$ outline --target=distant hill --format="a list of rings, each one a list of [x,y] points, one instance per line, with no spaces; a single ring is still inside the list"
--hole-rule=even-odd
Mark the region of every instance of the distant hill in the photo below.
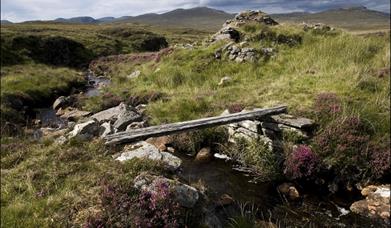
[[[76,17],[67,19],[63,18],[58,18],[54,20],[55,22],[72,23],[90,24],[100,23],[99,22],[99,21],[91,17],[85,16],[81,17]]]
[[[55,22],[68,23],[96,24],[103,23],[135,23],[148,24],[160,26],[181,27],[214,31],[218,30],[226,20],[233,18],[235,14],[227,13],[223,11],[205,7],[199,7],[188,9],[177,9],[166,13],[160,14],[151,13],[138,16],[125,16],[117,18],[113,17],[107,17],[96,19],[89,17],[76,17],[67,19],[61,18],[54,20]],[[272,14],[271,17],[280,22],[297,23],[324,23],[336,27],[343,28],[354,31],[390,29],[390,14],[367,9],[368,8],[362,7],[339,8],[316,13],[296,12],[284,14]]]
[[[314,13],[309,13],[297,12],[285,14],[276,14],[270,15],[275,19],[280,22],[287,22],[300,23],[304,22],[309,23],[322,23],[350,30],[370,30],[385,29],[390,28],[390,14],[385,13],[377,11],[367,9],[366,7],[361,6],[359,7],[342,8],[327,10],[322,12]]]
[[[180,27],[198,28],[216,30],[220,28],[223,23],[227,20],[232,18],[234,14],[227,13],[223,11],[209,8],[205,7],[196,7],[198,8],[186,9],[177,9],[166,13],[160,14],[147,14],[134,17],[123,17],[116,20],[113,22],[131,22],[144,23],[156,25],[160,25]]]
[[[13,24],[11,21],[5,20],[1,20],[1,24]]]

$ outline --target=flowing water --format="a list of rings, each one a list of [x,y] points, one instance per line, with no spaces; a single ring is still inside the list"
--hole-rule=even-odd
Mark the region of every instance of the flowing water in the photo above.
[[[371,220],[361,216],[349,212],[349,206],[358,198],[344,195],[338,198],[329,196],[314,189],[299,189],[301,197],[301,199],[296,201],[289,201],[277,191],[277,186],[282,183],[269,182],[257,183],[252,176],[247,173],[237,171],[232,169],[238,165],[232,162],[219,159],[215,159],[206,163],[194,162],[194,158],[184,155],[178,155],[183,161],[183,167],[179,175],[180,178],[189,183],[193,184],[206,186],[206,193],[208,197],[212,202],[216,202],[220,199],[222,195],[227,194],[235,200],[236,213],[232,213],[232,208],[230,209],[216,207],[215,213],[220,215],[223,220],[235,214],[240,214],[241,205],[248,205],[254,215],[260,220],[271,221],[282,227],[379,227],[382,223],[375,223]]]

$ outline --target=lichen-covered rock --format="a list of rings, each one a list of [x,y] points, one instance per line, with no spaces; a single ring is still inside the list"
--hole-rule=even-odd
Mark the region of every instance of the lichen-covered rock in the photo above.
[[[117,118],[119,114],[129,109],[125,103],[121,103],[121,104],[115,107],[99,112],[91,116],[91,119],[95,119],[99,122],[103,123],[104,122],[108,122],[108,121],[113,123]]]
[[[282,124],[293,127],[301,129],[307,129],[312,128],[315,126],[315,122],[313,120],[306,118],[299,117],[295,117],[291,115],[285,114],[281,114],[279,115],[269,116],[271,117],[267,119],[269,123],[270,122],[273,122]]]
[[[364,196],[366,196],[366,199],[362,200],[356,202],[351,205],[350,210],[358,214],[369,217],[374,218],[379,218],[383,219],[386,223],[390,224],[390,184],[386,185],[376,186],[372,185],[367,187],[362,190],[361,193]]]
[[[90,139],[99,134],[100,125],[99,124],[96,120],[91,120],[84,123],[82,123],[75,125],[74,129],[69,133],[69,138],[76,138],[84,140]]]
[[[142,120],[142,116],[135,112],[134,111],[126,110],[118,115],[117,119],[114,124],[114,128],[118,131],[125,131],[128,125],[129,125],[134,122],[138,122],[138,121]]]
[[[69,98],[64,96],[61,96],[57,98],[53,104],[53,106],[52,106],[54,110],[58,110],[60,108],[64,108],[68,106],[69,104]]]
[[[151,144],[144,141],[142,141],[137,143],[129,145],[130,146],[125,147],[124,152],[120,154],[120,156],[116,158],[116,160],[121,161],[125,161],[133,159],[133,158],[148,159],[156,161],[160,161],[164,163],[167,167],[166,168],[173,171],[177,170],[181,165],[182,163],[181,159],[171,154],[163,152],[160,152],[158,148],[155,146]]]
[[[111,124],[109,123],[111,122],[107,122],[103,123],[100,127],[100,132],[99,134],[100,138],[104,138],[108,135],[113,133],[113,128]]]
[[[173,192],[175,196],[175,200],[179,203],[180,206],[188,208],[193,208],[197,202],[199,198],[199,192],[195,188],[177,181],[160,176],[155,176],[144,173],[137,176],[134,180],[134,187],[143,190],[153,192],[157,192],[158,188],[163,183],[168,185]]]

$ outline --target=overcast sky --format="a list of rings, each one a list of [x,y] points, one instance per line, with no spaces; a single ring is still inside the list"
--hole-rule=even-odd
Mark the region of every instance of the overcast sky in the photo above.
[[[317,1],[313,0],[1,0],[1,19],[6,19],[14,22],[18,22],[28,20],[43,20],[54,19],[60,17],[68,18],[78,16],[91,16],[96,18],[108,16],[112,16],[116,17],[123,16],[133,16],[148,13],[159,13],[178,8],[190,8],[200,6],[206,6],[224,10],[230,12],[238,12],[245,9],[258,9],[270,13],[282,13],[296,11],[305,11],[314,12],[332,8],[354,5],[363,5],[369,8],[385,12],[390,12],[390,0],[321,0]]]

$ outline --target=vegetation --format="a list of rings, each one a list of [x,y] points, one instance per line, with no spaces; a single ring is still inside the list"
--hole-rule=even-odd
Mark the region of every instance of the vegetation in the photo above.
[[[272,55],[262,54],[256,62],[239,63],[230,60],[225,53],[220,60],[215,58],[215,52],[222,49],[226,42],[198,45],[193,48],[175,48],[172,54],[166,53],[159,58],[140,61],[107,61],[102,71],[112,80],[111,86],[106,88],[100,96],[79,101],[84,110],[96,111],[116,105],[123,100],[132,104],[148,103],[147,112],[152,124],[175,122],[220,114],[224,110],[240,111],[245,107],[268,107],[280,104],[288,105],[290,113],[303,115],[315,119],[319,125],[310,146],[300,146],[295,149],[287,144],[285,153],[272,153],[263,142],[239,143],[237,147],[220,146],[226,141],[227,134],[219,128],[174,136],[175,147],[182,151],[193,153],[205,146],[215,146],[239,160],[251,166],[262,175],[262,180],[282,179],[284,168],[287,177],[298,180],[310,178],[317,174],[318,170],[327,167],[341,182],[356,183],[368,179],[375,181],[390,176],[389,162],[390,150],[389,144],[390,114],[390,75],[378,77],[378,70],[390,67],[390,35],[370,36],[357,36],[340,31],[324,32],[306,32],[300,27],[282,25],[271,27],[249,24],[239,31],[247,38],[244,46],[255,48],[260,54],[263,48],[271,48],[275,50]],[[171,191],[162,185],[159,194],[134,189],[131,184],[135,176],[144,171],[168,175],[157,162],[134,160],[124,163],[117,162],[111,156],[119,148],[107,148],[99,140],[86,143],[74,141],[64,145],[57,145],[52,139],[36,141],[27,136],[7,138],[4,133],[1,138],[1,227],[66,226],[161,226],[173,227],[186,222],[182,213],[172,199]],[[2,27],[2,50],[1,91],[1,107],[2,121],[21,122],[26,106],[33,107],[51,102],[56,96],[69,93],[74,88],[79,88],[84,82],[81,66],[93,58],[106,55],[158,50],[164,42],[159,34],[168,35],[168,41],[198,41],[202,38],[192,39],[198,34],[192,30],[184,36],[173,34],[175,30],[162,31],[155,28],[156,33],[125,25],[76,25],[50,24],[25,24]],[[254,216],[243,215],[230,221],[232,227],[254,226]],[[58,45],[67,49],[66,56],[54,58],[58,53],[47,49],[56,49]],[[233,78],[229,84],[218,86],[220,79],[226,76]],[[135,69],[142,72],[138,78],[127,78]]]

